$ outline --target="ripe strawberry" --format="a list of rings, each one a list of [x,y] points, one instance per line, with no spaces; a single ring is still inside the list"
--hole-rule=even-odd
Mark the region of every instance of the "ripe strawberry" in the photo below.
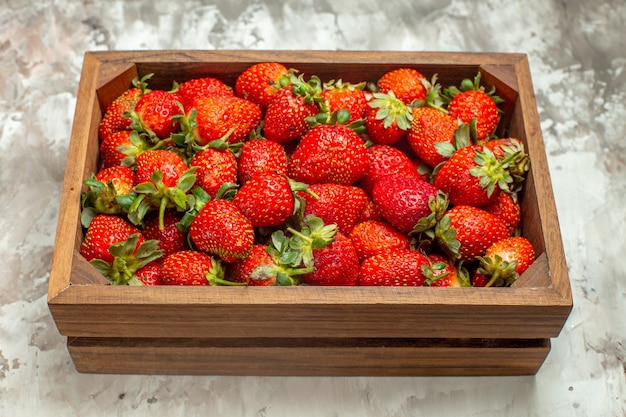
[[[409,249],[410,243],[410,238],[405,234],[399,231],[385,221],[365,221],[356,225],[352,230],[349,236],[353,243],[360,261],[362,261],[369,257],[396,249]]]
[[[301,276],[305,284],[316,286],[354,286],[358,284],[358,272],[360,268],[359,260],[354,246],[351,240],[341,233],[337,233],[333,242],[322,248],[313,249],[313,271]]]
[[[163,221],[165,209],[175,207],[182,211],[187,209],[187,193],[196,181],[195,168],[188,168],[183,159],[177,154],[169,150],[155,150],[153,151],[146,151],[137,156],[136,165],[136,183],[135,192],[140,194],[129,209],[129,219],[135,224],[140,224],[147,212],[152,209],[159,209],[159,228],[164,229]]]
[[[521,221],[521,208],[517,198],[508,193],[501,192],[495,197],[494,201],[481,207],[486,211],[494,215],[504,222],[508,230],[510,235],[512,235],[518,227]]]
[[[369,163],[366,146],[358,134],[344,125],[320,125],[313,128],[303,136],[292,156],[288,170],[289,176],[297,181],[312,184],[328,182],[347,185],[351,185],[366,174]]]
[[[280,89],[269,103],[266,109],[263,130],[264,136],[268,139],[280,143],[286,143],[300,138],[303,134],[309,130],[309,125],[306,119],[314,116],[320,111],[316,102],[316,93],[314,89],[302,95],[294,92],[294,86],[290,85]]]
[[[252,102],[239,97],[222,95],[213,95],[197,99],[194,103],[195,111],[186,116],[190,120],[193,138],[197,144],[203,146],[215,140],[222,139],[229,144],[234,144],[245,140],[258,125],[262,115],[260,107]]]
[[[135,281],[136,284],[140,284],[134,280],[138,280],[142,285],[151,286],[162,285],[163,283],[161,275],[162,265],[162,260],[160,259],[151,262],[140,268],[135,272],[134,277],[131,281]]]
[[[419,220],[430,215],[432,211],[428,201],[435,199],[439,190],[434,186],[420,178],[403,177],[395,176],[387,176],[380,179],[374,186],[372,193],[372,198],[374,202],[379,208],[383,217],[392,225],[402,232],[407,233],[411,232],[417,224]]]
[[[440,247],[444,250],[449,257],[465,262],[474,261],[476,257],[484,255],[488,247],[495,242],[508,236],[507,226],[497,217],[479,208],[465,205],[458,205],[448,210],[438,223],[435,230],[435,238]]]
[[[526,238],[519,236],[515,236],[502,239],[495,242],[487,248],[485,255],[479,258],[480,264],[476,272],[477,276],[475,286],[509,286],[535,261],[535,254],[533,246]],[[486,278],[487,282],[483,282]]]
[[[383,74],[377,83],[379,91],[386,94],[393,90],[396,97],[406,104],[410,104],[416,100],[425,100],[427,91],[423,83],[425,77],[417,70],[410,68],[399,68]]]
[[[433,184],[440,189],[448,194],[450,202],[455,205],[462,205],[483,206],[493,201],[501,189],[508,190],[509,185],[513,180],[504,164],[494,156],[490,149],[480,145],[470,145],[457,150],[441,167],[435,176]]]
[[[173,209],[169,209],[165,211],[163,219],[164,229],[159,228],[159,214],[156,212],[152,212],[146,215],[142,231],[145,239],[158,240],[158,245],[164,257],[178,251],[185,250],[188,246],[185,234],[178,228],[178,224],[181,220],[183,214]]]
[[[343,109],[348,111],[350,116],[346,123],[349,124],[365,117],[365,112],[367,108],[367,99],[364,91],[365,83],[355,84],[345,83],[341,80],[333,81],[324,84],[323,89],[320,95],[324,102],[323,109],[330,115]]]
[[[376,182],[386,176],[419,177],[420,175],[415,165],[406,154],[397,148],[387,145],[374,145],[367,148],[369,163],[367,173],[363,176],[359,182],[359,186],[364,189],[366,193],[370,194]]]
[[[108,135],[117,132],[132,129],[131,125],[132,119],[127,115],[134,110],[141,96],[150,90],[147,87],[147,81],[154,74],[148,74],[141,79],[136,78],[132,82],[133,86],[125,91],[112,102],[106,109],[102,119],[99,125],[99,138],[104,141]]]
[[[449,102],[447,106],[448,112],[454,117],[471,126],[471,135],[472,139],[479,143],[487,140],[494,132],[499,122],[499,111],[496,105],[503,100],[494,95],[496,89],[493,89],[489,92],[485,92],[483,87],[480,84],[480,74],[479,72],[473,81],[468,79],[462,81],[460,90],[454,86],[445,91],[449,98]]]
[[[240,154],[238,158],[238,170],[237,174],[240,184],[244,184],[251,178],[257,174],[268,171],[283,175],[287,175],[287,156],[284,148],[278,143],[273,141],[261,139],[253,139],[243,143],[240,149]]]
[[[92,218],[98,213],[113,214],[119,214],[126,211],[133,198],[133,188],[135,185],[135,173],[131,168],[124,166],[112,166],[114,167],[104,168],[84,181],[84,185],[88,186],[88,190],[82,194],[81,202],[83,210],[81,216],[81,220],[84,225],[89,224]]]
[[[189,237],[198,250],[218,256],[226,262],[233,262],[246,257],[250,254],[254,241],[254,231],[251,223],[237,208],[231,200],[215,199],[207,202],[197,214],[191,223],[189,230]]]
[[[458,269],[452,264],[448,258],[440,254],[434,253],[428,255],[429,263],[428,265],[423,265],[422,270],[423,273],[427,278],[424,285],[434,287],[463,287],[470,286],[466,270],[461,267]]]
[[[88,228],[80,250],[81,255],[87,259],[92,265],[115,285],[124,285],[135,284],[134,275],[136,271],[162,256],[156,241],[150,240],[145,240],[140,231],[120,217],[102,214],[93,218]]]
[[[366,286],[422,286],[427,278],[422,271],[422,266],[430,264],[428,258],[422,253],[418,251],[410,249],[396,249],[390,251],[378,254],[365,259],[361,265],[360,270],[358,275],[359,285]]]
[[[369,137],[374,143],[390,145],[397,142],[406,137],[407,133],[410,128],[412,119],[412,112],[411,108],[395,96],[392,90],[388,94],[378,93],[373,93],[373,99],[369,101],[365,116],[365,125]]]
[[[204,286],[209,285],[237,285],[224,279],[224,270],[219,260],[211,256],[204,253],[192,250],[186,250],[172,253],[164,259],[162,267],[161,278],[164,285]]]
[[[212,95],[218,95],[233,96],[234,92],[232,88],[216,78],[210,77],[203,77],[188,80],[179,85],[176,90],[180,98],[180,101],[186,113],[188,113],[194,105],[196,100]]]
[[[299,190],[306,190],[306,185],[292,181],[283,175],[268,171],[255,175],[238,190],[233,200],[233,202],[244,216],[248,218],[254,228],[278,226],[284,223],[294,212],[295,204],[294,191]]]
[[[302,192],[297,192],[304,202],[303,216],[313,215],[319,218],[326,224],[336,224],[339,231],[344,234],[348,235],[360,220],[363,211],[368,203],[369,199],[363,190],[358,187],[331,183],[326,183],[322,184],[314,184],[309,186],[309,191],[313,193],[316,197]]]
[[[175,117],[182,114],[182,111],[178,104],[180,98],[177,94],[162,90],[151,90],[142,95],[135,107],[134,112],[131,112],[131,118],[136,119],[133,123],[132,127],[146,133],[154,141],[167,138],[176,131],[178,124]]]
[[[235,82],[235,91],[236,95],[257,104],[264,111],[268,108],[269,103],[273,98],[281,87],[281,79],[287,80],[292,71],[288,70],[284,65],[276,62],[262,62],[253,65],[241,73],[237,78]]]
[[[124,130],[123,131],[115,132],[108,135],[101,141],[99,149],[103,167],[105,168],[113,166],[124,165],[133,166],[137,155],[153,146],[140,137],[136,130]]]
[[[458,127],[457,120],[449,114],[433,107],[420,107],[413,110],[411,126],[407,136],[409,145],[419,158],[431,167],[434,167],[448,159],[451,154],[449,148],[454,148],[455,140],[455,133]],[[442,146],[448,148],[448,152],[443,151]]]
[[[228,149],[215,148],[210,146],[205,149],[194,154],[189,163],[189,167],[196,167],[196,184],[206,191],[211,198],[215,198],[220,188],[225,184],[237,182],[237,160],[233,153]]]

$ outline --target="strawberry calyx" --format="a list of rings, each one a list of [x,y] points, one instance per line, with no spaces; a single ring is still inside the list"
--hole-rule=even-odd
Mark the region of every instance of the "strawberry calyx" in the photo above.
[[[159,248],[159,240],[145,240],[138,247],[139,234],[134,232],[127,240],[111,245],[108,250],[113,257],[113,262],[109,263],[101,259],[93,259],[89,262],[114,285],[143,285],[139,279],[135,276],[135,272],[149,263],[162,257],[162,253]]]
[[[298,265],[302,263],[307,268],[313,267],[313,250],[324,248],[335,240],[338,228],[335,223],[326,225],[319,217],[309,215],[304,218],[301,227],[299,231],[291,227],[287,227],[287,231],[291,233],[289,245],[291,249],[295,251],[296,255],[293,265]]]
[[[516,270],[517,260],[506,261],[499,255],[496,254],[492,256],[486,256],[476,257],[480,264],[475,272],[487,278],[488,280],[484,287],[490,287],[494,286],[499,287],[510,286],[519,278],[519,274]]]
[[[436,224],[434,230],[434,237],[440,248],[452,259],[458,259],[462,256],[460,252],[461,244],[456,238],[458,231],[451,224],[451,218],[449,214],[445,214]]]
[[[458,150],[464,147],[471,145],[472,141],[470,135],[470,126],[466,123],[459,122],[458,126],[454,133],[454,139],[453,143],[445,142],[436,142],[434,146],[439,154],[447,158],[449,158]],[[444,160],[439,166],[434,168],[434,174],[445,162]]]
[[[112,181],[108,181],[106,184],[96,179],[94,173],[82,183],[89,187],[89,191],[84,192],[81,197],[81,204],[82,208],[81,217],[81,223],[86,229],[97,214],[108,214],[112,215],[117,214],[128,213],[130,207],[137,196],[135,192],[131,192],[127,194],[119,194]]]
[[[373,99],[368,102],[369,106],[377,110],[375,118],[378,120],[383,120],[383,125],[386,129],[390,127],[395,123],[402,130],[406,130],[410,129],[413,117],[412,112],[412,107],[408,106],[395,96],[394,92],[390,90],[387,94],[378,92],[373,93]]]
[[[244,286],[247,284],[243,282],[237,282],[229,281],[225,279],[225,271],[220,261],[212,257],[211,261],[211,265],[209,269],[205,274],[207,280],[211,286]]]
[[[505,101],[500,97],[495,95],[496,89],[493,85],[489,91],[485,91],[485,87],[481,85],[481,74],[479,71],[476,76],[472,79],[467,78],[462,80],[459,87],[455,86],[451,86],[443,90],[441,97],[445,104],[449,103],[449,102],[453,97],[462,92],[475,90],[484,92],[492,98],[497,105]]]
[[[414,235],[418,235],[420,241],[432,241],[435,237],[435,228],[442,219],[449,206],[449,200],[447,194],[440,190],[433,196],[430,196],[428,202],[428,206],[431,211],[431,213],[426,216],[419,219],[413,229],[409,234]]]
[[[474,161],[477,165],[469,169],[470,174],[479,178],[479,186],[485,189],[488,197],[492,196],[495,191],[497,186],[502,190],[506,192],[510,191],[510,185],[514,181],[508,170],[509,164],[509,159],[498,159],[489,148],[481,147],[481,149],[477,149],[474,156]]]
[[[443,112],[447,114],[448,112],[445,106],[445,101],[443,97],[442,92],[441,86],[437,80],[439,75],[434,74],[430,81],[425,78],[421,78],[420,81],[424,87],[426,91],[426,95],[425,99],[421,100],[417,99],[411,103],[411,107],[431,107]]]

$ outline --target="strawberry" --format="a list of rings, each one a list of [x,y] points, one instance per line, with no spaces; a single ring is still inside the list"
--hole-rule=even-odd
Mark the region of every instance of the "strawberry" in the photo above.
[[[159,228],[159,214],[155,212],[148,213],[145,218],[142,231],[145,239],[158,240],[158,245],[164,257],[178,251],[185,250],[188,246],[185,234],[179,229],[178,224],[182,217],[181,213],[173,209],[169,209],[165,211],[163,219],[164,229]]]
[[[480,83],[481,76],[479,72],[473,80],[466,79],[462,81],[460,90],[455,87],[451,87],[445,91],[449,99],[447,106],[448,112],[455,118],[471,126],[471,136],[473,140],[480,143],[487,140],[495,131],[499,122],[499,111],[497,105],[503,100],[494,94],[495,88],[486,93]]]
[[[359,186],[365,190],[370,195],[376,182],[386,176],[419,177],[420,175],[416,166],[409,158],[406,154],[397,148],[387,145],[374,145],[367,148],[367,152],[369,161],[367,173],[363,176],[359,182]]]
[[[427,278],[424,284],[425,286],[438,287],[465,287],[470,286],[466,270],[462,267],[456,268],[446,256],[436,253],[432,253],[427,256],[430,264],[422,266],[422,272]]]
[[[432,210],[429,204],[430,199],[435,199],[439,190],[434,186],[421,178],[393,176],[387,176],[380,179],[374,186],[372,193],[372,198],[374,202],[379,208],[383,217],[392,225],[403,233],[410,233],[417,224],[419,220],[431,214]]]
[[[530,163],[529,158],[524,149],[523,143],[518,138],[502,138],[500,139],[492,139],[485,143],[485,147],[491,150],[496,157],[500,160],[502,165],[506,166],[508,171],[511,176],[513,181],[508,187],[511,192],[517,192],[521,190],[527,173],[530,168]]]
[[[419,158],[431,167],[434,167],[448,159],[449,154],[440,150],[442,146],[454,147],[455,141],[455,133],[458,127],[457,120],[448,113],[432,107],[420,107],[413,110],[411,126],[407,136],[409,145]]]
[[[135,185],[135,173],[131,168],[124,166],[113,166],[108,168],[103,169],[83,182],[88,187],[88,191],[82,193],[81,204],[83,209],[81,215],[81,223],[86,227],[91,221],[94,216],[100,213],[111,214],[118,214],[127,212],[135,196],[133,189]]]
[[[369,257],[362,262],[358,275],[359,285],[366,286],[422,286],[427,278],[422,271],[422,265],[429,265],[429,260],[425,255],[418,251],[410,249],[401,249],[399,248]]]
[[[99,126],[99,138],[104,141],[107,136],[113,133],[126,130],[131,130],[131,118],[127,115],[134,110],[141,96],[150,90],[147,87],[147,81],[154,74],[148,74],[140,80],[136,77],[132,82],[133,87],[125,91],[110,104],[107,107]]]
[[[191,223],[189,230],[189,237],[198,250],[218,256],[226,262],[233,262],[246,257],[250,254],[254,241],[254,233],[252,225],[248,219],[238,210],[236,205],[231,200],[218,199],[207,202],[197,214]]]
[[[507,169],[508,167],[495,157],[491,150],[482,145],[470,145],[457,150],[441,167],[435,175],[433,184],[440,189],[448,194],[450,202],[455,205],[464,205],[483,206],[493,201],[501,189],[508,191],[509,185],[513,180]]]
[[[237,174],[240,184],[244,184],[251,178],[257,174],[268,171],[283,175],[287,175],[287,156],[284,148],[278,143],[273,141],[261,139],[253,139],[243,143],[240,149],[240,154],[237,161],[238,165],[238,170]]]
[[[295,87],[290,85],[282,88],[276,93],[270,102],[265,113],[263,132],[265,137],[270,140],[280,143],[286,143],[300,138],[303,134],[309,130],[309,126],[307,119],[314,116],[320,111],[315,99],[317,93],[309,88],[308,93],[299,94],[294,91]]]
[[[512,235],[518,227],[521,221],[521,208],[516,196],[506,193],[499,193],[492,202],[481,207],[486,211],[494,215],[504,222],[508,230],[510,235]]]
[[[435,229],[435,238],[440,247],[444,250],[449,257],[465,262],[474,261],[476,257],[484,255],[488,247],[495,242],[508,236],[507,226],[497,217],[479,208],[466,205],[459,205],[449,209],[438,222]]]
[[[323,100],[324,110],[330,115],[343,109],[349,112],[350,116],[345,124],[349,124],[365,117],[365,112],[367,108],[367,99],[364,90],[365,82],[358,84],[345,83],[341,80],[325,82],[320,96]]]
[[[298,181],[310,184],[329,182],[347,185],[351,185],[366,174],[369,163],[366,146],[358,134],[346,126],[338,125],[320,125],[313,128],[304,135],[293,153],[288,170],[289,176]]]
[[[175,117],[183,113],[178,104],[180,98],[176,93],[172,93],[164,90],[151,90],[142,95],[135,107],[134,111],[130,112],[131,117],[134,121],[132,127],[136,130],[146,133],[154,141],[167,138],[177,130],[178,124]]]
[[[488,247],[484,256],[479,258],[480,264],[476,271],[475,286],[509,286],[535,261],[535,254],[533,246],[526,238],[519,236],[515,236],[502,239],[495,242]]]
[[[301,266],[307,268],[314,268],[314,250],[325,248],[335,240],[338,234],[337,224],[332,223],[326,225],[322,219],[313,215],[307,215],[299,224],[299,231],[290,226],[285,229],[289,235],[288,238],[281,229],[272,234],[272,240],[275,247],[280,247],[284,255],[281,255],[285,263],[296,267]]]
[[[115,132],[108,135],[101,141],[99,149],[103,167],[105,168],[120,165],[124,165],[133,166],[137,155],[142,152],[151,148],[153,145],[144,140],[135,130],[122,130],[124,131]]]
[[[237,160],[234,154],[230,150],[217,147],[210,147],[210,146],[194,154],[189,163],[189,167],[196,167],[196,184],[206,191],[211,198],[215,198],[220,188],[225,184],[237,182]]]
[[[116,216],[101,214],[93,218],[88,228],[79,252],[100,272],[110,280],[112,284],[119,285],[137,284],[137,280],[133,280],[135,272],[149,263],[161,257],[162,253],[158,249],[158,242],[151,240],[146,240],[138,229],[121,218]]]
[[[176,91],[180,97],[180,101],[186,113],[188,113],[194,105],[195,101],[210,95],[218,95],[233,96],[234,92],[232,88],[218,79],[211,77],[203,77],[188,80],[177,86]]]
[[[426,78],[417,70],[410,68],[399,68],[383,74],[379,79],[377,83],[378,89],[381,93],[389,93],[389,91],[393,91],[396,97],[407,105],[416,100],[425,100],[427,91],[422,81]]]
[[[195,100],[194,105],[195,110],[187,114],[188,121],[184,122],[190,124],[191,134],[197,144],[203,146],[213,141],[221,139],[230,144],[238,143],[248,138],[260,122],[262,114],[260,107],[252,102],[236,96],[218,95],[212,95]]]
[[[367,220],[357,224],[352,230],[349,235],[354,245],[360,261],[362,261],[369,257],[385,252],[400,248],[403,249],[409,249],[410,243],[410,238],[405,234],[399,231],[385,221],[371,221]]]
[[[307,190],[306,185],[302,183],[298,183],[289,179],[286,176],[269,171],[255,175],[238,190],[233,200],[233,202],[242,214],[248,218],[254,228],[278,226],[282,224],[294,213],[295,205],[295,198],[293,193],[298,190]]]
[[[267,107],[282,85],[281,80],[286,83],[293,70],[289,70],[282,64],[275,62],[262,62],[253,65],[241,73],[237,78],[235,82],[235,92],[237,96],[251,101],[256,104],[264,111]]]
[[[195,168],[188,168],[183,159],[177,154],[169,150],[155,150],[153,151],[146,151],[137,156],[136,165],[136,178],[137,184],[134,189],[139,195],[129,209],[129,219],[135,224],[140,224],[147,212],[152,209],[159,209],[159,228],[164,229],[163,219],[166,208],[176,208],[182,211],[187,209],[187,193],[196,181]]]
[[[338,232],[335,237],[334,241],[322,248],[313,249],[313,271],[307,273],[302,276],[303,282],[309,285],[318,286],[353,286],[358,284],[358,273],[360,266],[356,250],[351,240],[343,234]]]
[[[363,210],[368,204],[369,199],[363,190],[358,187],[338,184],[327,183],[325,184],[314,184],[307,187],[313,195],[299,191],[298,194],[304,201],[304,209],[303,214],[305,217],[311,215],[318,217],[326,224],[336,224],[339,231],[344,234],[348,235],[360,220]]]
[[[163,285],[161,274],[162,266],[162,260],[155,260],[138,269],[134,275],[134,279],[139,280],[142,285],[149,286]]]
[[[224,270],[219,260],[202,252],[191,250],[185,250],[171,254],[164,259],[162,267],[161,278],[164,285],[204,286],[209,285],[240,285],[224,280]]]
[[[387,94],[379,93],[373,93],[373,99],[369,101],[365,116],[365,124],[370,140],[378,144],[385,144],[390,145],[395,143],[406,137],[407,133],[410,128],[412,119],[412,109],[401,100],[395,97],[393,91],[389,91]]]

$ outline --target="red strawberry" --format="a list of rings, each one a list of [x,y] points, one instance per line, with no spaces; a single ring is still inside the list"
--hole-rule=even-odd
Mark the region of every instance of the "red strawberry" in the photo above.
[[[147,212],[152,209],[159,209],[160,229],[164,228],[163,220],[165,209],[175,207],[182,211],[187,209],[187,193],[196,181],[195,168],[188,168],[181,156],[169,150],[155,150],[153,151],[146,151],[138,155],[136,162],[136,177],[137,185],[134,191],[139,194],[129,211],[129,219],[135,224],[140,224]]]
[[[476,272],[474,279],[474,285],[487,287],[494,286],[509,286],[534,262],[535,258],[534,248],[528,239],[520,236],[515,236],[502,239],[495,242],[487,248],[485,255],[479,258],[480,264]]]
[[[99,125],[99,136],[101,140],[105,140],[108,135],[117,132],[131,129],[131,118],[127,115],[134,110],[136,105],[143,94],[149,91],[146,82],[153,74],[148,74],[140,80],[137,79],[133,80],[133,87],[125,91],[112,102],[107,108]]]
[[[268,139],[280,143],[286,143],[300,138],[303,134],[309,130],[308,118],[316,115],[320,111],[314,99],[311,95],[299,95],[293,92],[294,86],[287,86],[280,89],[274,96],[267,108],[265,115],[263,130],[264,136]]]
[[[278,226],[284,223],[294,212],[295,202],[294,191],[299,189],[303,190],[307,188],[304,184],[291,181],[283,175],[268,171],[255,175],[238,190],[233,200],[233,202],[242,214],[248,218],[254,228]]]
[[[154,140],[167,138],[176,131],[178,123],[175,118],[183,113],[178,104],[180,98],[177,94],[162,90],[152,90],[142,95],[135,107],[134,112],[131,112],[132,117],[136,117],[137,127],[148,134]]]
[[[337,184],[328,183],[326,184],[314,184],[309,186],[309,191],[313,193],[317,198],[309,194],[298,192],[304,201],[304,216],[313,215],[320,218],[326,224],[336,224],[339,231],[344,234],[348,235],[360,220],[363,211],[368,203],[369,199],[363,190],[357,187]]]
[[[455,133],[458,127],[458,123],[456,119],[450,115],[438,109],[431,107],[420,107],[413,110],[411,127],[408,133],[408,141],[411,148],[421,160],[428,164],[430,167],[434,167],[448,159],[452,152],[449,150],[454,148],[455,140]],[[449,151],[443,151],[447,147]]]
[[[351,231],[350,236],[358,255],[360,262],[369,257],[396,249],[409,249],[410,239],[407,235],[399,231],[385,221],[365,221],[356,225]]]
[[[460,205],[450,208],[436,226],[435,237],[438,244],[450,257],[465,262],[474,261],[476,257],[484,255],[488,247],[495,242],[508,236],[507,226],[497,217],[479,208],[465,205]]]
[[[152,145],[143,140],[137,132],[133,130],[125,130],[113,133],[106,136],[100,144],[100,155],[102,159],[104,168],[121,165],[133,166],[137,155],[142,152],[150,148]]]
[[[435,199],[439,190],[434,186],[420,178],[403,177],[395,176],[387,176],[380,179],[374,186],[372,193],[372,198],[374,202],[379,208],[383,217],[391,224],[402,232],[407,233],[411,232],[417,224],[419,220],[430,215],[432,211],[428,201]]]
[[[436,174],[433,183],[437,187],[448,194],[450,202],[455,205],[462,205],[483,206],[493,201],[501,189],[508,190],[509,185],[513,180],[507,169],[507,166],[497,159],[489,149],[480,145],[470,145],[457,150],[443,165]]]
[[[359,271],[359,285],[366,286],[422,286],[427,278],[422,271],[422,265],[428,265],[429,261],[427,257],[419,251],[408,249],[397,249],[372,256],[364,260]]]
[[[365,125],[369,137],[374,143],[391,145],[406,137],[407,133],[410,128],[412,119],[412,113],[411,108],[395,96],[392,90],[388,94],[378,93],[373,93],[373,99],[369,101],[365,116]]]
[[[494,95],[495,89],[487,93],[480,84],[480,72],[473,80],[465,79],[461,84],[460,90],[453,86],[445,91],[450,98],[447,108],[450,114],[454,117],[471,126],[471,136],[475,141],[479,142],[487,140],[494,132],[499,122],[499,111],[497,107],[498,103],[503,102],[500,98]]]
[[[462,287],[469,286],[469,279],[467,276],[467,271],[462,268],[458,269],[450,262],[448,258],[440,254],[434,253],[428,255],[429,263],[428,265],[423,265],[422,270],[423,273],[427,278],[424,285],[434,287]]]
[[[145,218],[143,229],[144,238],[159,241],[158,245],[164,256],[168,256],[172,253],[183,250],[188,248],[186,237],[184,233],[179,230],[178,226],[183,214],[173,209],[169,209],[165,211],[163,219],[164,229],[159,228],[159,214],[156,212],[149,213]]]
[[[221,264],[218,260],[211,256],[201,252],[190,250],[184,250],[172,254],[166,257],[163,262],[161,276],[163,284],[168,285],[200,286],[211,285],[237,285],[224,279],[224,270]]]
[[[302,276],[304,282],[309,285],[320,286],[353,286],[358,284],[358,272],[360,268],[359,260],[355,249],[351,240],[341,233],[337,233],[333,242],[324,247],[313,250],[313,271]]]
[[[365,175],[369,164],[369,160],[364,142],[358,134],[344,125],[320,125],[313,128],[303,136],[292,156],[288,170],[290,177],[298,181],[310,184],[329,182],[347,185],[351,185]]]
[[[509,234],[513,234],[521,222],[521,208],[519,203],[515,197],[508,193],[498,193],[493,202],[481,207],[486,211],[494,215],[504,222],[507,227]]]
[[[254,103],[239,97],[222,95],[213,95],[198,99],[193,103],[197,114],[187,114],[188,118],[192,124],[192,134],[196,143],[202,146],[221,138],[229,144],[237,143],[245,140],[258,125],[262,115],[260,107]]]
[[[196,167],[196,184],[204,189],[211,198],[215,198],[220,188],[225,184],[237,182],[237,160],[233,153],[228,149],[223,149],[211,147],[207,148],[194,154],[189,163],[190,167]]]
[[[81,201],[83,209],[81,216],[81,220],[84,225],[89,224],[92,218],[98,213],[113,214],[119,214],[128,210],[128,206],[132,201],[133,197],[132,195],[135,184],[135,173],[131,168],[124,166],[112,166],[114,167],[105,168],[84,181],[84,184],[88,186],[88,191],[83,193]]]
[[[207,202],[197,214],[191,223],[189,230],[189,236],[197,249],[212,255],[216,255],[226,262],[233,262],[246,257],[250,254],[254,241],[254,231],[251,223],[237,208],[233,202],[229,200],[218,199]]]
[[[255,139],[244,142],[240,149],[240,155],[238,159],[238,177],[239,181],[242,185],[255,175],[260,173],[269,171],[285,175],[287,174],[287,156],[283,147],[278,143],[273,141],[261,139]]]
[[[427,91],[423,83],[425,77],[417,70],[410,68],[398,68],[384,74],[377,82],[378,90],[383,93],[389,93],[389,91],[393,91],[396,97],[408,105],[415,100],[425,100]]]
[[[387,145],[374,145],[367,148],[367,152],[369,160],[368,170],[364,177],[359,181],[359,185],[368,193],[370,194],[376,182],[385,176],[420,177],[420,175],[414,163],[410,160],[406,154],[397,148]]]
[[[218,95],[233,96],[234,94],[233,89],[217,78],[209,77],[204,77],[200,78],[195,78],[184,82],[178,86],[177,91],[179,95],[181,103],[184,108],[186,113],[188,113],[194,105],[194,102],[199,99],[212,95]]]
[[[162,266],[162,260],[155,260],[138,269],[135,273],[134,278],[140,281],[142,285],[149,286],[163,285],[161,274]]]
[[[323,89],[320,95],[324,102],[324,108],[330,115],[343,109],[348,111],[350,116],[346,123],[349,124],[365,117],[365,112],[367,108],[367,99],[364,91],[365,83],[355,84],[341,82],[342,80],[328,82],[324,84]]]
[[[235,84],[235,89],[236,95],[259,105],[264,112],[269,103],[273,98],[281,87],[281,78],[287,81],[291,72],[284,65],[274,62],[262,62],[253,65],[241,73],[237,78]]]
[[[96,259],[100,259],[110,264],[114,261],[114,256],[109,252],[109,248],[115,243],[127,241],[131,235],[138,234],[137,247],[145,240],[139,229],[118,216],[103,214],[99,214],[93,218],[88,228],[80,250],[81,255],[89,261]]]

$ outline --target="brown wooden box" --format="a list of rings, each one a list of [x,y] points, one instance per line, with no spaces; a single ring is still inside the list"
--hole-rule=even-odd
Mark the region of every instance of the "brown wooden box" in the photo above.
[[[49,284],[48,304],[60,332],[68,337],[68,348],[78,371],[101,373],[280,375],[499,375],[532,374],[539,369],[550,349],[550,339],[558,335],[572,307],[572,297],[527,57],[522,54],[482,53],[275,51],[147,51],[139,52],[86,52],[78,93]],[[385,72],[400,67],[415,67],[428,78],[437,73],[442,86],[456,84],[481,72],[483,84],[496,87],[498,94],[505,99],[500,135],[522,138],[532,163],[522,197],[523,235],[530,239],[540,256],[511,288],[277,287],[140,287],[112,286],[78,253],[84,235],[79,222],[82,181],[96,169],[98,158],[97,126],[107,105],[131,84],[132,78],[154,72],[151,88],[170,88],[173,80],[180,82],[199,76],[213,76],[233,85],[236,76],[255,62],[277,61],[308,74],[316,74],[324,81],[340,78],[347,82],[374,81]]]

